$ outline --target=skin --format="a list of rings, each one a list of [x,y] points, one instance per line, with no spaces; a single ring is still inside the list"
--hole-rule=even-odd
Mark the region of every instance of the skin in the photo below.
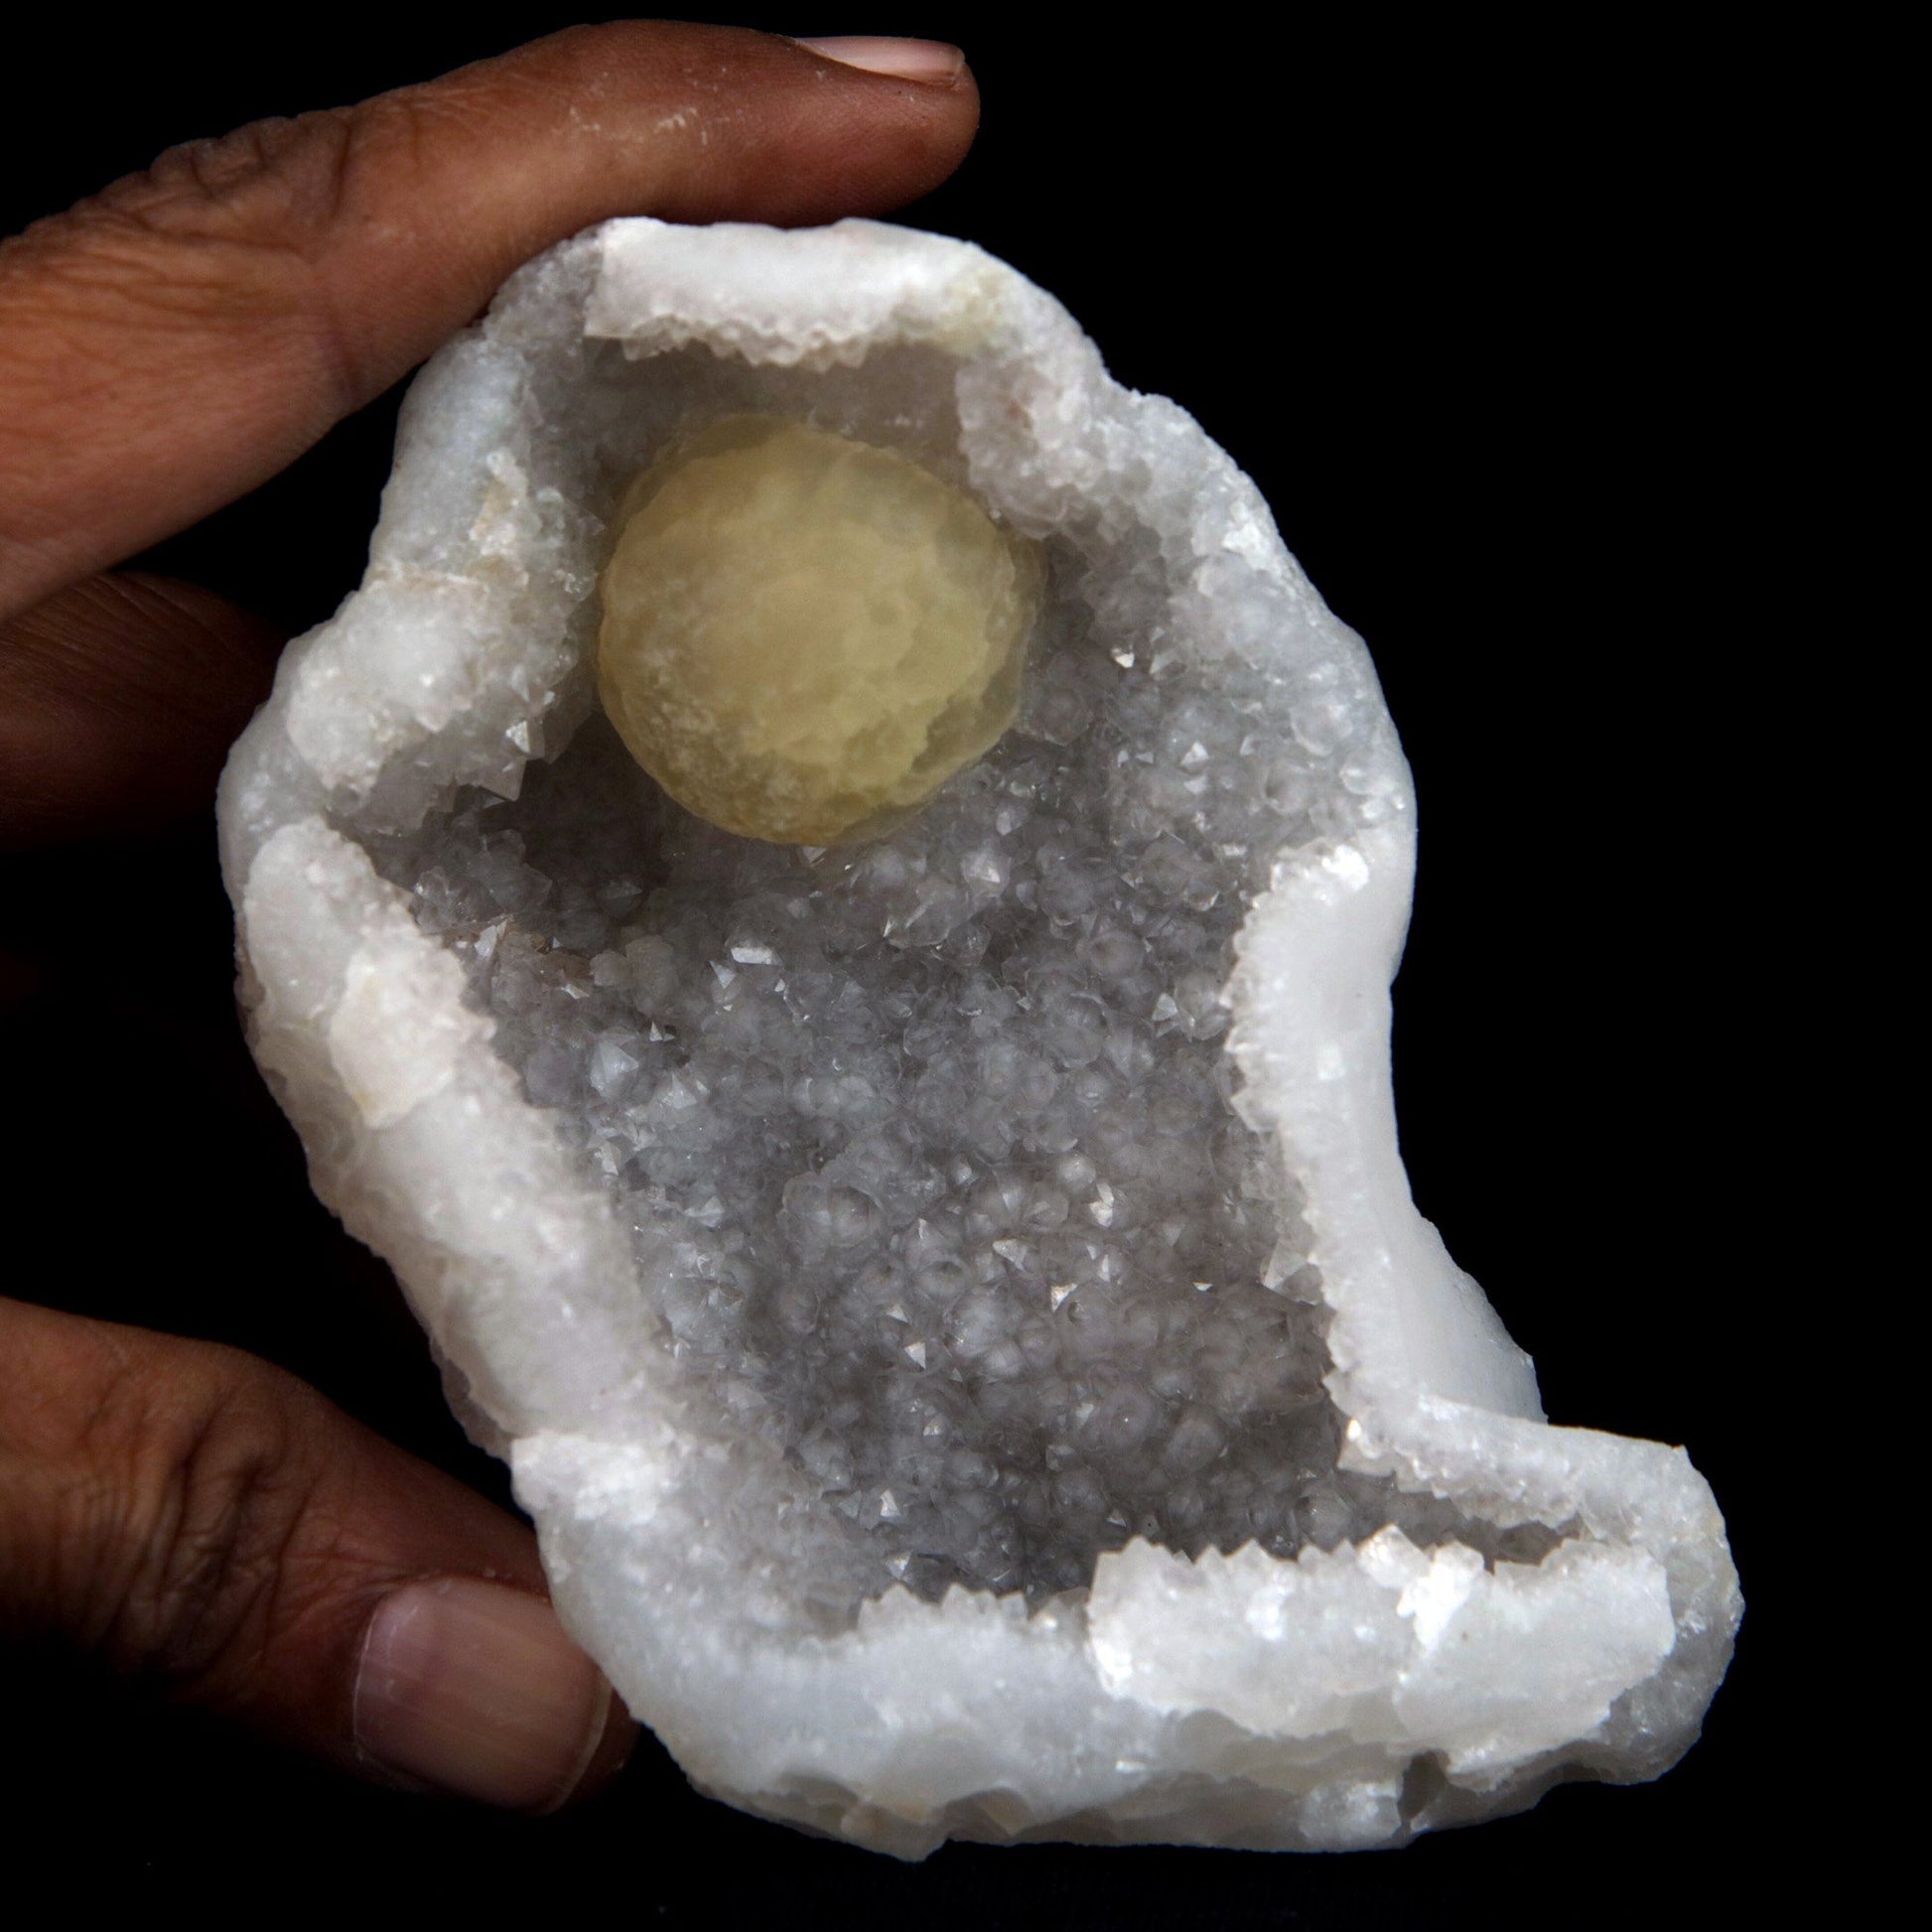
[[[893,209],[943,181],[970,145],[979,107],[970,74],[927,49],[919,80],[866,69],[795,44],[737,29],[636,22],[567,32],[403,91],[188,146],[0,245],[0,849],[148,831],[208,808],[225,749],[268,690],[281,638],[260,619],[198,587],[112,566],[262,483],[468,324],[516,264],[595,221],[623,214],[796,224]],[[283,1371],[235,1351],[0,1301],[0,1643],[65,1646],[128,1680],[212,1709],[353,1772],[396,1782],[354,1733],[354,1685],[373,1616],[400,1585],[481,1578],[539,1595],[544,1583],[529,1530],[459,1484],[380,1440]],[[631,1731],[613,1717],[573,1786],[524,1798],[482,1779],[469,1793],[537,1809],[596,1790],[621,1763]]]

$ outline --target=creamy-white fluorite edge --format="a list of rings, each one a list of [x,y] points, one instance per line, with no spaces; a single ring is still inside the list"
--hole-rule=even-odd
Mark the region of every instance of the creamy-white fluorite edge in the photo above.
[[[238,916],[242,1000],[256,1056],[305,1141],[318,1193],[394,1268],[436,1346],[466,1425],[512,1463],[563,1617],[701,1787],[749,1808],[911,1858],[951,1837],[1168,1841],[1268,1848],[1362,1848],[1524,1806],[1561,1776],[1654,1777],[1687,1748],[1726,1664],[1741,1602],[1715,1500],[1681,1449],[1543,1423],[1531,1367],[1412,1202],[1395,1141],[1387,992],[1405,934],[1415,849],[1408,774],[1362,646],[1309,588],[1255,489],[1174,404],[1122,390],[1058,304],[974,246],[865,221],[805,232],[613,223],[532,263],[414,385],[363,587],[286,654],[272,698],[234,751],[219,800],[225,874]],[[1310,1202],[1345,1462],[1499,1526],[1544,1524],[1561,1538],[1540,1565],[1491,1564],[1455,1543],[1419,1551],[1398,1529],[1285,1562],[1251,1548],[1194,1562],[1139,1541],[1098,1559],[1091,1590],[1040,1607],[955,1588],[937,1603],[893,1588],[833,1635],[798,1630],[772,1526],[809,1545],[816,1496],[798,1473],[692,1403],[648,1318],[632,1242],[465,1002],[464,970],[373,869],[363,838],[415,825],[467,784],[514,795],[527,759],[559,750],[591,703],[586,664],[601,530],[551,418],[584,355],[615,341],[637,359],[696,344],[754,364],[832,370],[889,345],[918,344],[951,359],[965,473],[997,512],[1035,535],[1093,515],[1140,518],[1190,566],[1173,599],[1197,635],[1322,667],[1329,702],[1374,711],[1365,755],[1378,820],[1283,862],[1244,925],[1228,996],[1244,1116],[1278,1140]]]

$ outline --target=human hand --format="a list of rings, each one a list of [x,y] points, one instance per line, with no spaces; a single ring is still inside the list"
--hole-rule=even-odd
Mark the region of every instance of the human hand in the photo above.
[[[563,34],[419,87],[188,147],[0,246],[0,846],[13,849],[153,827],[207,808],[226,746],[265,693],[279,639],[268,624],[206,589],[110,566],[258,485],[469,322],[515,264],[584,226],[620,213],[799,223],[891,208],[939,183],[971,142],[978,97],[952,51],[917,43],[821,42],[822,52],[739,30],[629,22]],[[60,1645],[364,1775],[525,1810],[549,1809],[609,1782],[634,1733],[602,1677],[556,1623],[529,1531],[457,1482],[383,1442],[284,1372],[236,1351],[0,1301],[0,1639]]]

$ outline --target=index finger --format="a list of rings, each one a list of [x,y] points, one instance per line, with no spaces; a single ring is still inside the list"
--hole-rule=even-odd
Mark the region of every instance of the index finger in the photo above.
[[[960,161],[977,125],[977,92],[962,66],[929,53],[915,81],[868,70],[784,40],[737,29],[635,21],[569,31],[416,87],[170,151],[152,168],[0,245],[0,618],[157,540],[258,484],[468,323],[514,266],[562,237],[618,213],[796,224],[891,208],[938,184]]]

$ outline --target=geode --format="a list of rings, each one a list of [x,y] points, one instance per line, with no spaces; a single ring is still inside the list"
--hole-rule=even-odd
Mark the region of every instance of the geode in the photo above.
[[[273,697],[234,752],[219,809],[254,1052],[305,1142],[316,1189],[394,1269],[431,1335],[465,1425],[510,1461],[564,1618],[701,1788],[746,1808],[913,1858],[952,1836],[1360,1848],[1522,1807],[1559,1777],[1649,1778],[1683,1752],[1725,1668],[1741,1606],[1718,1510],[1682,1450],[1544,1424],[1532,1368],[1410,1200],[1392,1119],[1388,988],[1405,929],[1415,852],[1410,778],[1365,649],[1309,587],[1251,484],[1174,403],[1122,390],[1057,304],[973,246],[863,221],[798,232],[616,222],[530,263],[413,386],[363,587],[285,656]],[[640,771],[596,701],[598,590],[625,490],[677,442],[736,416],[785,420],[904,457],[1037,548],[1044,582],[1012,729],[888,832],[826,848],[744,839],[690,814]]]

